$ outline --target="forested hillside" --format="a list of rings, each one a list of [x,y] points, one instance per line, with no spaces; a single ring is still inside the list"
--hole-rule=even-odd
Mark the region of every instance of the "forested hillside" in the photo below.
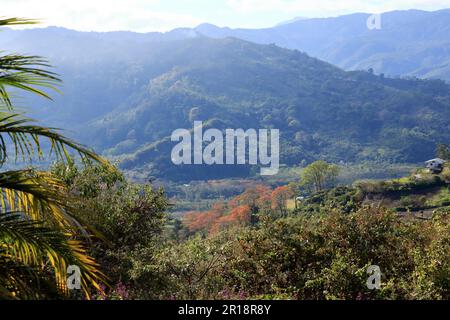
[[[179,128],[192,129],[194,120],[203,120],[205,128],[280,128],[281,138],[281,163],[290,165],[322,158],[335,162],[356,162],[368,160],[382,162],[417,162],[426,160],[433,155],[436,144],[445,141],[449,134],[450,86],[439,80],[432,81],[392,79],[366,72],[347,72],[298,51],[283,49],[273,45],[259,45],[236,39],[213,39],[202,37],[183,39],[145,37],[141,35],[83,33],[51,28],[21,32],[20,37],[31,37],[30,33],[42,37],[39,41],[19,41],[21,50],[46,54],[47,45],[53,49],[49,54],[65,82],[65,93],[55,99],[62,112],[51,112],[54,105],[43,106],[41,101],[35,100],[35,115],[58,127],[61,122],[69,132],[108,156],[120,160],[123,168],[143,171],[149,175],[172,179],[185,180],[252,175],[249,167],[216,169],[212,166],[173,166],[170,160],[170,151],[174,144],[169,138],[172,131]]]

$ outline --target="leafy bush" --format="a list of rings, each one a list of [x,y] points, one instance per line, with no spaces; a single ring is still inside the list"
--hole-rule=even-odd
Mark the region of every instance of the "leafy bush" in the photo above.
[[[438,209],[431,220],[401,219],[391,210],[359,204],[352,207],[342,206],[358,199],[358,189],[341,187],[317,194],[318,200],[328,204],[305,215],[304,208],[289,214],[273,214],[272,209],[285,201],[284,188],[276,192],[260,186],[232,199],[223,207],[212,208],[220,213],[213,222],[229,217],[236,221],[249,215],[256,207],[258,219],[250,223],[233,223],[212,232],[197,232],[189,238],[167,237],[168,220],[163,213],[168,206],[162,190],[155,191],[149,186],[135,185],[126,181],[121,174],[104,171],[101,167],[92,167],[83,171],[58,165],[53,170],[70,186],[73,193],[82,194],[83,200],[78,206],[91,208],[92,215],[79,217],[89,221],[109,241],[95,242],[91,253],[99,261],[111,284],[105,295],[98,295],[102,299],[404,299],[449,299],[450,260],[449,209],[445,207]],[[378,291],[367,288],[367,268],[372,265],[380,266],[381,274],[381,287]],[[172,219],[171,228],[182,229],[181,221],[175,224]]]
[[[391,211],[367,207],[347,215],[335,211],[325,215],[293,216],[275,220],[265,216],[256,228],[243,228],[224,231],[204,239],[196,237],[178,245],[172,244],[162,251],[154,265],[166,279],[161,297],[208,299],[239,298],[320,299],[448,299],[450,272],[448,267],[449,253],[448,214],[437,215],[431,221],[402,221]],[[378,265],[382,273],[381,290],[369,290],[366,285],[368,276],[366,271],[369,265]]]
[[[132,266],[143,259],[147,261],[152,258],[153,254],[160,245],[166,220],[165,212],[168,206],[167,200],[162,190],[154,190],[151,185],[141,185],[128,182],[120,171],[112,171],[98,165],[90,166],[83,170],[79,170],[76,166],[59,163],[53,166],[53,173],[66,182],[71,193],[78,195],[81,200],[75,205],[81,209],[78,218],[82,221],[88,221],[103,241],[94,241],[91,250],[93,255],[100,264],[104,273],[108,276],[111,287],[106,296],[101,294],[100,298],[135,298],[148,288],[148,283],[135,281],[131,273]]]

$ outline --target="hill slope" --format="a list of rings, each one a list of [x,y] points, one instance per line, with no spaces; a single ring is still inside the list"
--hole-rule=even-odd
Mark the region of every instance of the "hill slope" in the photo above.
[[[175,128],[192,128],[192,114],[195,110],[195,120],[201,120],[216,128],[277,128],[281,130],[282,146],[282,164],[295,164],[304,159],[308,161],[319,158],[324,158],[334,161],[351,161],[374,160],[404,162],[422,161],[433,154],[436,142],[447,140],[449,129],[449,86],[439,81],[413,81],[388,79],[361,72],[346,72],[296,51],[285,50],[274,46],[260,46],[234,39],[215,40],[207,39],[195,39],[185,43],[176,61],[182,57],[189,60],[175,65],[170,71],[151,80],[146,92],[132,108],[96,122],[94,126],[100,130],[98,136],[110,138],[113,143],[119,140],[124,141],[109,151],[118,154],[127,153],[122,147],[134,150],[126,157],[125,166],[133,168],[161,155],[161,149],[166,156],[155,169],[157,173],[169,170],[171,176],[183,175],[179,167],[167,168],[165,164],[169,162],[170,148],[169,135]],[[193,174],[209,175],[206,167]],[[221,174],[227,175],[232,173],[220,170]],[[134,143],[140,148],[136,149],[131,147]],[[218,169],[211,169],[216,175]]]
[[[170,151],[174,144],[169,138],[172,131],[179,128],[192,129],[194,119],[204,121],[206,127],[224,128],[278,128],[281,133],[281,163],[289,165],[321,158],[331,161],[352,161],[373,160],[389,162],[420,162],[432,156],[436,143],[446,141],[450,133],[450,87],[441,81],[391,79],[364,72],[347,72],[300,52],[280,48],[274,45],[259,45],[236,39],[213,39],[202,37],[183,39],[156,39],[142,35],[81,33],[54,28],[50,29],[22,31],[16,34],[14,50],[48,55],[65,81],[64,94],[55,100],[61,109],[42,105],[42,101],[31,101],[36,116],[57,126],[71,129],[69,133],[108,155],[122,159],[124,168],[143,170],[146,174],[181,180],[246,176],[253,172],[250,167],[174,166],[170,160]]]

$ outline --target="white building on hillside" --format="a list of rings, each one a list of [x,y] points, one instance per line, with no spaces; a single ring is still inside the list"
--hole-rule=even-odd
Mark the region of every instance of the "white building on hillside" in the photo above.
[[[442,172],[443,168],[443,167],[446,162],[445,160],[438,158],[434,158],[436,159],[432,159],[425,162],[427,168],[433,173],[438,173]]]

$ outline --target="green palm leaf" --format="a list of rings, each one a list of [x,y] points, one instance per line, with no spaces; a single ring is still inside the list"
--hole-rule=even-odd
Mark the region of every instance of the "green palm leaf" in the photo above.
[[[0,213],[0,259],[4,262],[14,262],[29,267],[28,271],[31,277],[39,278],[41,272],[48,263],[52,268],[60,290],[66,292],[67,267],[70,265],[77,265],[82,270],[81,277],[81,283],[86,294],[89,294],[89,284],[98,285],[97,281],[105,278],[97,269],[97,265],[92,258],[88,257],[80,242],[72,239],[66,235],[54,230],[43,226],[42,222],[31,220],[23,219],[23,215],[16,213],[6,213]],[[16,281],[16,286],[20,286],[21,283]],[[21,292],[28,292],[22,288]]]
[[[34,19],[20,18],[15,17],[11,18],[6,18],[0,17],[0,26],[22,25],[36,24],[39,23],[39,20]]]
[[[65,137],[57,132],[57,129],[39,126],[34,124],[34,120],[15,113],[5,112],[0,112],[0,164],[4,162],[7,158],[7,148],[8,142],[12,142],[14,146],[16,159],[21,156],[23,160],[30,160],[35,156],[42,160],[43,155],[40,138],[44,138],[48,140],[51,146],[50,150],[50,154],[54,152],[59,159],[64,159],[70,162],[71,158],[66,149],[68,147],[76,151],[83,158],[88,158],[101,163],[106,166],[110,166],[108,162],[90,150],[70,139]],[[9,141],[3,137],[5,134],[9,137]]]
[[[48,99],[52,98],[43,90],[44,88],[56,90],[56,84],[60,81],[56,74],[42,68],[49,68],[50,66],[47,61],[37,56],[26,56],[8,54],[0,56],[0,98],[9,109],[12,109],[12,104],[10,95],[7,90],[8,86],[31,92],[39,95]]]
[[[75,219],[76,209],[63,183],[47,172],[30,170],[23,170],[0,172],[0,298],[38,298],[52,292],[52,282],[46,271],[50,268],[56,281],[56,288],[67,295],[66,279],[68,265],[73,264],[78,266],[82,273],[81,283],[85,294],[89,298],[91,286],[100,290],[99,282],[104,282],[105,277],[99,270],[98,265],[88,254],[82,240],[86,240],[88,234],[86,226]],[[14,54],[4,54],[0,51],[0,167],[8,158],[10,144],[14,149],[15,159],[21,157],[25,160],[31,160],[36,156],[43,159],[43,147],[40,139],[49,141],[50,154],[55,153],[58,158],[71,161],[67,148],[75,150],[83,159],[91,159],[110,167],[109,163],[88,149],[58,133],[55,129],[36,125],[33,120],[14,112],[14,107],[9,88],[16,88],[51,100],[48,90],[56,90],[56,86],[60,81],[56,74],[48,70],[50,66],[45,59],[37,56],[26,56]],[[0,20],[0,26],[36,23],[35,20],[12,18]]]

